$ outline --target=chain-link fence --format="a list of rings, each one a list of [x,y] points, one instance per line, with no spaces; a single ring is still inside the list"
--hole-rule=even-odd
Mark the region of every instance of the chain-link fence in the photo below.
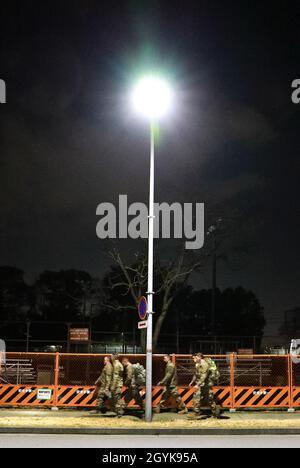
[[[6,358],[4,363],[1,367],[0,383],[5,383],[21,385],[55,385],[55,354],[41,354],[19,353],[6,353]]]
[[[50,321],[0,322],[0,337],[5,339],[8,352],[34,352],[41,353],[55,350],[61,353],[90,353],[99,354],[116,352],[130,354],[139,354],[144,351],[141,346],[141,338],[137,329],[133,331],[123,330],[115,331],[111,330],[97,330],[97,326],[92,322],[54,322]],[[156,349],[158,353],[190,354],[196,352],[202,352],[206,354],[224,354],[228,352],[236,352],[240,349],[251,349],[255,353],[263,352],[262,347],[262,336],[202,336],[198,334],[184,334],[179,328],[172,333],[162,333]],[[75,343],[70,340],[70,332],[71,328],[87,328],[90,332],[90,338],[88,342]],[[278,337],[273,337],[273,343],[278,344]]]
[[[54,354],[41,354],[19,353],[6,353],[5,360],[2,362],[0,370],[0,406],[51,406],[55,405],[56,383],[57,369],[56,364],[58,357]]]
[[[249,357],[239,356],[235,356],[234,377],[235,386],[255,386],[262,387],[266,386],[277,387],[281,387],[288,386],[288,359],[284,356],[253,356]]]
[[[291,405],[294,407],[300,407],[300,355],[296,354],[290,357],[291,366],[290,379],[291,391]]]
[[[239,408],[281,407],[282,408],[290,406],[291,391],[290,386],[290,363],[289,356],[236,356],[234,367],[234,383],[233,406]]]
[[[48,406],[89,407],[95,405],[94,385],[103,368],[104,354],[15,353],[6,353],[6,359],[1,361],[0,382],[0,406]],[[220,372],[220,379],[214,390],[216,397],[225,408],[287,408],[300,407],[300,357],[286,355],[282,356],[264,355],[243,356],[232,354],[212,356],[216,363]],[[194,389],[189,387],[195,370],[194,363],[190,354],[184,355],[173,355],[173,361],[176,365],[177,371],[178,389],[185,403],[191,408]],[[163,389],[155,385],[162,380],[165,372],[165,364],[162,355],[153,355],[153,402],[154,406],[158,403]],[[146,359],[145,355],[127,355],[133,364],[138,362],[145,367]],[[143,397],[146,389],[142,389]],[[126,357],[121,354],[120,359]]]

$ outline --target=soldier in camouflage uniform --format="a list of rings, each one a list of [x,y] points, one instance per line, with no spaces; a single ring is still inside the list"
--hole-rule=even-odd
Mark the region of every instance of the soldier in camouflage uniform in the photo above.
[[[205,392],[204,391],[205,387],[205,383],[207,379],[209,371],[209,366],[207,362],[202,359],[202,355],[198,354],[193,356],[193,360],[195,364],[195,373],[191,382],[190,387],[194,386],[195,390],[193,400],[194,413],[196,418],[200,416],[201,412],[201,407]]]
[[[195,417],[199,417],[201,414],[201,408],[203,400],[207,398],[213,417],[219,418],[220,414],[219,408],[217,406],[212,388],[215,383],[214,377],[218,371],[216,365],[213,361],[208,358],[205,359],[203,355],[199,353],[193,356],[193,358],[195,365],[195,374],[189,386],[195,385],[195,391],[193,401]],[[210,373],[210,370],[214,368],[217,371]]]
[[[138,377],[139,368],[144,369],[140,364],[134,364],[134,365],[130,362],[128,358],[122,358],[122,364],[124,368],[125,374],[125,380],[124,384],[127,388],[125,396],[125,401],[127,406],[131,400],[135,400],[136,404],[142,409],[144,409],[144,403],[140,393],[141,381],[140,383]]]
[[[163,393],[161,397],[160,403],[155,411],[159,413],[162,408],[164,408],[164,405],[171,395],[174,398],[177,404],[179,414],[184,414],[188,413],[188,410],[182,399],[179,394],[177,388],[177,376],[176,367],[172,360],[170,355],[164,355],[164,362],[166,363],[165,374],[164,378],[156,386],[165,386]]]
[[[221,413],[221,408],[217,403],[215,395],[213,391],[213,387],[219,384],[220,374],[217,366],[214,360],[208,357],[203,358],[207,363],[209,367],[209,371],[207,381],[205,386],[207,399],[212,412],[213,417],[219,418]]]
[[[97,410],[93,411],[93,413],[103,412],[105,401],[111,397],[110,388],[112,379],[113,369],[111,362],[109,357],[104,357],[104,367],[99,378],[95,383],[97,395]]]
[[[124,403],[122,400],[123,375],[123,370],[124,372],[123,366],[120,361],[118,354],[112,354],[111,358],[113,366],[113,372],[111,386],[110,391],[111,389],[111,409],[116,413],[119,418],[124,414]]]

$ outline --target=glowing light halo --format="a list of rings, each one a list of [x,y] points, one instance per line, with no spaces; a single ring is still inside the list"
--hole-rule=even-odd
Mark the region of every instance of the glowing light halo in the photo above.
[[[167,114],[171,107],[173,99],[173,94],[171,88],[166,80],[156,75],[147,75],[140,79],[133,90],[131,98],[133,107],[136,112],[146,118],[152,120],[157,120],[163,117]]]

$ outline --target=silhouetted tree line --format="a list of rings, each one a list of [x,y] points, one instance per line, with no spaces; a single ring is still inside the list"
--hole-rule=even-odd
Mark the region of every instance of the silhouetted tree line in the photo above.
[[[125,306],[130,302],[130,291],[126,290],[122,286],[114,288],[109,287],[111,277],[115,278],[118,271],[116,265],[100,280],[83,271],[71,270],[52,272],[48,271],[42,272],[31,286],[24,281],[24,272],[18,268],[3,266],[0,269],[0,322],[11,321],[40,321],[85,322],[92,321],[94,330],[131,332],[136,329],[138,319],[134,305],[130,308]],[[264,313],[263,309],[254,293],[241,287],[216,291],[216,319],[215,330],[216,334],[226,336],[262,336],[265,324]],[[163,324],[162,333],[177,333],[204,336],[210,334],[211,316],[211,290],[203,290],[197,291],[187,284],[183,284],[181,288],[174,291],[174,297],[167,320]],[[158,294],[154,305],[159,309],[162,298]],[[122,305],[116,309],[115,304]]]

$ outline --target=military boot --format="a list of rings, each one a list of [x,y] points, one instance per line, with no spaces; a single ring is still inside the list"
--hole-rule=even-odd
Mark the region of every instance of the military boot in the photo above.
[[[181,414],[179,415],[184,414],[188,414],[188,409],[186,406],[182,408],[180,410],[179,408],[178,414]]]
[[[220,419],[221,419],[221,410],[220,406],[215,406],[217,407],[213,408],[212,413],[213,418]]]
[[[93,410],[89,412],[89,414],[94,415],[98,414],[102,414],[102,410],[98,408],[98,409]]]

